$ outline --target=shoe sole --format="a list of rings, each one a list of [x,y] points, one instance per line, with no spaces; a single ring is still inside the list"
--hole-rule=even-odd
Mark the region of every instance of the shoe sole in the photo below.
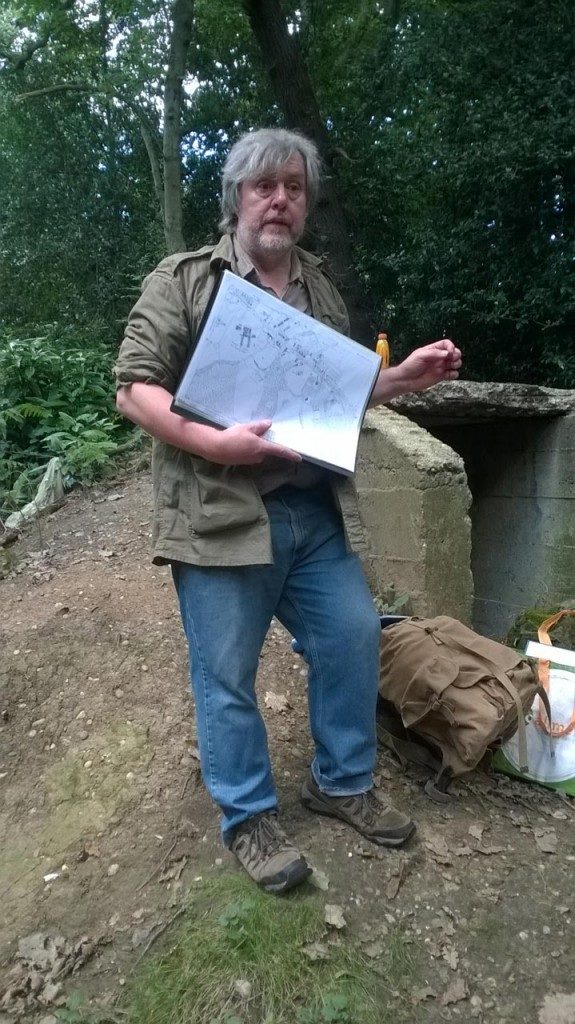
[[[312,869],[305,861],[297,866],[288,877],[276,882],[271,881],[267,882],[264,880],[259,883],[260,888],[267,892],[274,894],[279,894],[288,891],[302,883],[312,874]]]
[[[313,812],[339,820],[349,825],[367,840],[379,846],[395,848],[404,845],[412,837],[416,830],[415,824],[410,822],[401,834],[387,837],[381,836],[372,836],[364,832],[348,817],[343,814],[329,809],[304,787],[301,797],[301,801],[304,807]]]

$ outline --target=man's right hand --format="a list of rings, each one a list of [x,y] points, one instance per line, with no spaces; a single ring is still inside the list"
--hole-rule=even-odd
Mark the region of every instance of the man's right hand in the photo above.
[[[120,388],[117,397],[117,408],[125,416],[156,438],[215,463],[226,465],[246,465],[259,464],[269,455],[295,462],[302,461],[298,452],[266,440],[262,436],[271,426],[271,419],[222,429],[191,421],[171,411],[172,394],[159,385],[136,382]]]
[[[222,464],[241,465],[260,464],[267,456],[275,456],[289,461],[302,462],[301,456],[296,452],[290,449],[266,440],[262,437],[272,425],[271,419],[248,424],[236,425],[232,427],[217,431],[211,441],[209,448],[213,448],[208,457],[211,461]]]

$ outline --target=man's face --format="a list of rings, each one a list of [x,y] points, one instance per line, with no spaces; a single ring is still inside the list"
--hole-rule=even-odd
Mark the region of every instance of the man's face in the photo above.
[[[242,183],[239,189],[239,206],[236,232],[241,245],[251,258],[288,252],[303,234],[307,210],[306,175],[302,157],[298,154],[292,157],[276,171]]]

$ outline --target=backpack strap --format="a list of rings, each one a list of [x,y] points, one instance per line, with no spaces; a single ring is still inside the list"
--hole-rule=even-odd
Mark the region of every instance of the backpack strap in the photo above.
[[[428,780],[424,788],[427,795],[436,803],[445,803],[450,801],[450,797],[448,793],[448,788],[453,776],[450,766],[444,766],[434,779]]]
[[[378,714],[377,729],[378,739],[383,746],[393,752],[403,766],[407,761],[432,770],[435,777],[427,781],[424,787],[426,794],[436,802],[446,803],[451,799],[447,791],[452,775],[451,767],[443,765],[440,756],[436,755],[424,739],[416,735],[403,724],[401,717],[393,704],[380,696],[378,700]]]

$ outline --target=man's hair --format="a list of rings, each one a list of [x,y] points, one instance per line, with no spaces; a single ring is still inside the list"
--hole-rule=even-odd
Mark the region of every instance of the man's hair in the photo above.
[[[223,232],[230,232],[236,227],[239,202],[239,186],[247,180],[270,173],[274,173],[292,157],[298,154],[302,157],[305,169],[308,209],[312,207],[318,194],[321,171],[321,160],[316,144],[299,133],[282,129],[264,128],[243,135],[233,146],[228,156],[223,169],[221,206],[222,216],[219,226]]]

